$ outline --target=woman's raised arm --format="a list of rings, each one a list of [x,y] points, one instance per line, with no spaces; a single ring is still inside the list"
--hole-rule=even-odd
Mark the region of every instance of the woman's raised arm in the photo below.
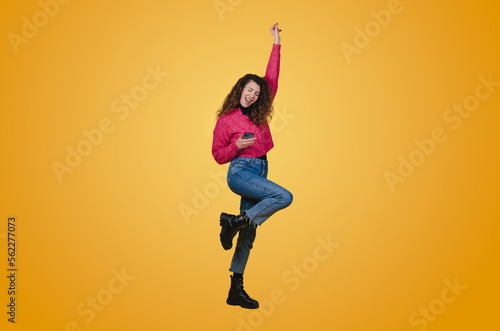
[[[280,44],[281,40],[279,34],[280,31],[278,27],[278,22],[272,26],[270,30],[274,38],[274,42],[273,47],[269,61],[266,70],[265,78],[269,85],[272,91],[273,99],[277,92],[280,66],[280,50],[281,46]]]

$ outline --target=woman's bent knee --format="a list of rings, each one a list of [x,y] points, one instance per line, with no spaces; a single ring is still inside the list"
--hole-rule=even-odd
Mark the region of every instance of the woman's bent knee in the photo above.
[[[285,206],[282,208],[285,208],[289,206],[292,203],[293,199],[293,195],[287,190],[285,188],[283,193],[282,194],[282,199],[281,197],[282,204]]]

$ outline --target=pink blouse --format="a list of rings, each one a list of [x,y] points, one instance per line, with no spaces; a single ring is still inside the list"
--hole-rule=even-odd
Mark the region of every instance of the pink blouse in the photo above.
[[[213,134],[212,154],[217,163],[224,164],[231,161],[237,157],[258,157],[266,154],[274,146],[269,126],[265,124],[260,126],[253,124],[249,118],[242,113],[240,107],[233,111],[218,118]],[[265,78],[269,85],[272,91],[272,96],[274,100],[277,91],[280,63],[280,51],[281,45],[273,44],[271,55],[267,66]],[[244,133],[254,133],[256,139],[253,145],[247,148],[239,149],[236,144],[236,140]]]

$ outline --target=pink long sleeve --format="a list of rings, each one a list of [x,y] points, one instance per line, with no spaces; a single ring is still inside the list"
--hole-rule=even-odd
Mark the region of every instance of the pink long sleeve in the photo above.
[[[235,142],[238,138],[234,139],[234,133],[230,131],[232,131],[230,126],[232,121],[228,120],[228,116],[222,115],[218,120],[215,127],[213,134],[212,154],[217,163],[222,164],[229,162],[233,159],[238,155],[240,151]]]
[[[251,157],[259,157],[266,154],[274,145],[268,124],[258,127],[246,116],[242,114],[241,110],[238,108],[231,112],[219,117],[213,132],[212,154],[217,163],[222,164],[228,163],[238,156]],[[271,88],[273,99],[277,93],[280,64],[280,51],[281,45],[273,44],[273,48],[270,57],[266,70],[265,78]],[[256,140],[252,146],[241,150],[236,146],[236,141],[244,132],[254,133]]]
[[[277,93],[280,64],[280,53],[281,45],[273,44],[273,47],[267,67],[265,77],[264,77],[270,86],[273,93],[273,99]]]

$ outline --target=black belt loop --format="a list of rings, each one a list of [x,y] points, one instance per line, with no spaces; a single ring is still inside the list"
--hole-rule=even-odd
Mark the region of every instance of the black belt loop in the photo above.
[[[256,158],[263,160],[267,160],[267,158],[266,154],[258,157]]]

